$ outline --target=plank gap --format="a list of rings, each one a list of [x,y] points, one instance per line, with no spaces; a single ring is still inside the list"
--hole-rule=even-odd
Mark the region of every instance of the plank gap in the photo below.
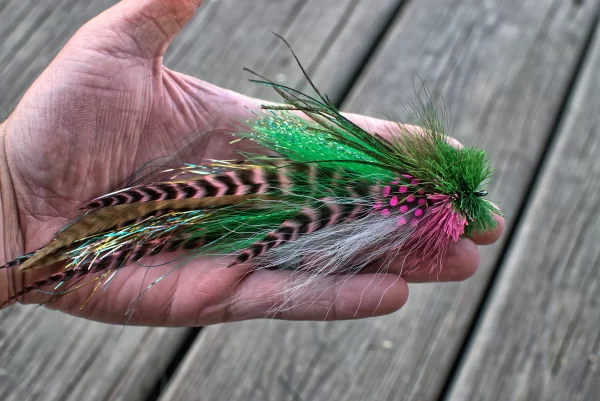
[[[348,22],[352,16],[358,5],[358,0],[352,0],[348,5],[338,21],[335,25],[333,30],[327,37],[322,47],[318,51],[312,64],[311,62],[305,69],[310,76],[317,68],[321,61],[334,44]]]
[[[0,12],[1,14],[3,10],[8,6],[9,2],[9,0],[6,0],[1,3],[0,4]]]
[[[411,2],[411,0],[406,0],[398,2],[398,3],[390,14],[389,18],[382,23],[382,28],[374,38],[370,47],[359,63],[356,63],[356,68],[349,76],[349,78],[344,86],[340,90],[339,94],[332,99],[333,103],[338,106],[343,105],[346,101],[359,78],[367,68],[376,52],[384,42],[388,32],[394,27],[396,23],[402,16],[403,12]]]
[[[149,393],[146,399],[148,401],[154,401],[158,400],[170,382],[177,369],[200,333],[202,329],[202,327],[190,329],[186,336],[183,339],[180,346],[175,352],[173,356],[166,366],[164,372],[158,376],[156,382]]]
[[[544,143],[532,174],[514,218],[513,223],[507,233],[507,239],[492,270],[489,280],[485,288],[480,304],[476,310],[472,321],[467,330],[457,356],[450,369],[437,400],[442,401],[447,401],[455,381],[458,377],[464,361],[477,331],[480,327],[487,308],[492,299],[499,275],[508,255],[517,231],[521,226],[528,207],[528,201],[536,191],[550,152],[559,133],[562,124],[567,114],[569,104],[581,77],[581,73],[589,56],[600,21],[600,10],[595,13],[593,22],[590,27],[578,58],[570,77],[563,97],[551,126],[549,135]]]

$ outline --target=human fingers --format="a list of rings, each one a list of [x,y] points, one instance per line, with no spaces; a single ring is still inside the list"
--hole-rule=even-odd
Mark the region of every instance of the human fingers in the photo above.
[[[332,320],[355,319],[391,313],[403,306],[408,296],[408,290],[405,280],[396,274],[375,273],[371,274],[307,277],[292,271],[251,270],[251,265],[239,265],[228,269],[225,258],[204,258],[188,262],[176,271],[166,265],[148,270],[131,266],[125,268],[118,278],[104,293],[94,295],[82,309],[89,296],[89,292],[75,292],[50,304],[50,308],[57,308],[75,315],[105,322],[166,326],[197,326],[223,322],[265,318],[292,320]],[[140,291],[162,274],[167,274],[163,279],[148,291]],[[125,312],[130,310],[136,310],[130,320]]]
[[[475,274],[479,266],[480,258],[478,247],[471,239],[466,238],[462,238],[450,246],[445,256],[444,262],[439,270],[432,271],[428,269],[420,268],[413,269],[402,275],[405,280],[410,283],[443,282],[453,282],[466,280]],[[396,271],[400,271],[402,261],[394,261],[390,269]]]
[[[368,132],[379,135],[384,138],[389,139],[398,134],[399,133],[404,133],[422,135],[423,133],[423,128],[409,124],[402,124],[392,121],[379,119],[354,113],[343,113],[344,116],[363,129]],[[463,146],[459,141],[449,136],[448,141],[449,144],[457,148],[462,148]]]
[[[496,214],[493,216],[497,223],[495,228],[491,230],[481,233],[475,233],[471,239],[478,245],[488,245],[493,243],[497,241],[503,233],[505,225],[504,218],[500,214]]]
[[[389,258],[376,261],[364,269],[362,273],[389,273],[401,275],[407,283],[448,282],[461,281],[469,278],[475,273],[479,265],[480,256],[477,246],[471,239],[466,238],[462,238],[457,242],[452,244],[447,251],[441,266],[432,270],[431,267],[420,265],[410,256],[398,256],[393,259]]]
[[[249,275],[229,302],[227,308],[226,321],[268,317],[289,320],[331,320],[354,319],[387,314],[396,311],[405,304],[408,296],[408,288],[405,281],[397,275],[380,273],[369,274],[320,276],[317,280],[306,281],[307,278],[290,271],[258,271]]]

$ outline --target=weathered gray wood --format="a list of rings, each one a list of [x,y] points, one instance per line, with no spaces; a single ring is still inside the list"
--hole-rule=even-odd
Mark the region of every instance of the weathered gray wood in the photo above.
[[[600,106],[600,35],[596,35],[593,51],[586,63],[555,145],[542,171],[542,175],[532,200],[528,204],[525,218],[516,235],[504,269],[498,280],[482,323],[478,329],[450,396],[449,400],[598,400],[600,393],[600,217],[597,210],[600,203],[600,117],[598,113]]]
[[[107,399],[142,400],[151,390],[170,361],[170,354],[176,350],[185,334],[183,329],[155,329],[113,326],[72,318],[62,314],[32,307],[16,306],[0,312],[0,398],[4,401],[38,399],[53,400]],[[125,389],[122,383],[128,384]]]
[[[284,73],[290,82],[299,82],[301,73],[291,62],[289,53],[270,32],[275,31],[286,36],[312,72],[317,76],[340,59],[330,56],[345,52],[344,64],[335,66],[338,75],[322,87],[335,95],[343,92],[349,80],[381,30],[381,26],[399,0],[382,0],[378,7],[369,7],[354,0],[331,2],[325,6],[317,0],[276,2],[265,0],[249,2],[224,0],[205,4],[197,17],[176,40],[166,57],[167,66],[252,95],[263,95],[261,88],[247,82],[248,75],[241,71],[242,66],[252,67],[265,74]],[[38,398],[49,400],[75,399],[138,400],[144,399],[157,381],[188,331],[110,326],[77,319],[41,308],[15,306],[0,312],[0,400],[24,400]],[[33,0],[13,0],[0,3],[0,82],[4,82],[0,102],[3,114],[7,116],[27,88],[80,25],[117,1],[113,0],[97,0],[90,2],[75,0],[54,0],[41,3]]]
[[[280,100],[274,90],[258,85],[249,85],[247,80],[254,77],[243,71],[243,67],[249,68],[277,82],[301,89],[306,83],[290,51],[274,33],[283,36],[289,43],[307,71],[329,95],[333,101],[339,100],[355,73],[362,67],[363,61],[397,7],[404,0],[377,0],[376,5],[358,0],[345,0],[325,3],[321,0],[255,1],[220,0],[213,4],[207,4],[206,10],[184,29],[170,48],[165,59],[166,65],[174,69],[209,81],[223,87],[241,92],[251,96],[272,100]]]
[[[2,80],[2,95],[0,99],[0,118],[6,117],[16,104],[26,89],[77,29],[88,20],[113,4],[118,0],[100,0],[92,2],[83,2],[75,0],[56,0],[41,2],[33,0],[7,0],[0,5],[0,34],[2,38],[0,45],[0,76]]]
[[[424,0],[409,3],[353,90],[345,109],[381,117],[390,114],[403,118],[402,100],[413,97],[413,87],[419,85],[414,72],[419,74],[432,90],[441,93],[452,112],[455,135],[468,145],[477,144],[488,150],[497,169],[490,199],[499,201],[508,215],[509,226],[520,205],[542,150],[553,128],[555,116],[565,95],[599,8],[598,2],[584,2],[580,7],[560,0],[514,0],[498,1],[460,0],[448,2]],[[502,246],[498,245],[482,249],[482,268],[472,280],[459,284],[414,285],[406,308],[395,315],[356,322],[319,323],[249,322],[205,329],[165,394],[163,400],[190,399],[201,395],[204,399],[319,400],[411,399],[418,400],[438,399],[453,363],[457,357]]]

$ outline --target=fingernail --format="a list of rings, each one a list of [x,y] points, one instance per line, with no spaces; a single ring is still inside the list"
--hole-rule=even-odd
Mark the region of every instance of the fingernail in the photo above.
[[[446,140],[449,145],[458,149],[460,149],[464,148],[464,145],[463,145],[457,140],[451,137],[447,137]]]

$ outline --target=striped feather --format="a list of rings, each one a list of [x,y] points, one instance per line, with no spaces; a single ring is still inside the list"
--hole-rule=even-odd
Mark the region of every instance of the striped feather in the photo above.
[[[307,206],[294,218],[284,221],[279,227],[268,234],[262,239],[254,243],[249,247],[241,252],[229,266],[229,267],[246,262],[263,255],[270,250],[282,244],[294,241],[300,236],[310,234],[325,227],[343,223],[366,216],[372,209],[360,198],[354,198],[352,202],[348,200],[342,201],[332,198],[323,198],[314,206]],[[355,189],[347,188],[347,192],[358,195]],[[368,192],[363,192],[359,190],[361,195],[366,196]]]
[[[95,199],[88,203],[83,209],[96,209],[119,205],[157,201],[165,201],[189,199],[197,199],[227,196],[237,196],[253,194],[263,194],[275,188],[284,188],[290,185],[285,174],[271,171],[256,167],[206,176],[195,180],[183,182],[161,182],[138,186],[111,193]]]
[[[167,213],[176,211],[195,210],[203,208],[213,208],[245,202],[253,198],[255,196],[238,196],[233,195],[216,198],[172,200],[163,202],[156,201],[143,203],[120,205],[90,211],[79,219],[58,233],[54,240],[46,246],[38,250],[19,265],[19,271],[25,271],[34,270],[49,265],[48,257],[68,247],[76,241],[95,235],[138,223],[151,217],[157,217]],[[9,263],[16,263],[16,260]]]

